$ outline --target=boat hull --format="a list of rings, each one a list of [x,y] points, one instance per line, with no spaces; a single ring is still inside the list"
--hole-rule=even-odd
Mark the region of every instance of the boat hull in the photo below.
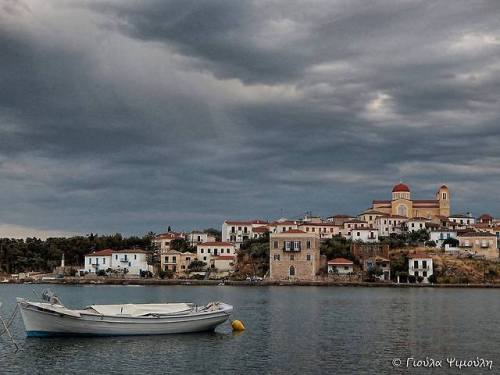
[[[27,306],[21,305],[21,313],[25,327],[27,337],[69,336],[106,336],[129,335],[156,335],[199,332],[213,330],[228,319],[232,311],[232,307],[228,305],[224,309],[197,314],[163,317],[126,317],[98,316],[84,315],[76,317],[45,311],[40,311]]]

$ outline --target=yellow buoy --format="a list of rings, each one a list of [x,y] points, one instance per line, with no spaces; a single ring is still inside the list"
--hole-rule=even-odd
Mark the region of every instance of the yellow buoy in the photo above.
[[[231,323],[231,324],[233,331],[244,331],[245,329],[244,325],[243,324],[240,320],[233,320]]]

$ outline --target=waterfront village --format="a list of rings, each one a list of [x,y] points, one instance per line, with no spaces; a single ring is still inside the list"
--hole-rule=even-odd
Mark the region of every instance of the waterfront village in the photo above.
[[[435,196],[430,199],[414,199],[408,185],[401,183],[394,186],[388,200],[373,200],[371,207],[356,215],[338,214],[323,218],[308,214],[299,219],[280,218],[274,221],[260,220],[225,220],[220,230],[178,232],[171,230],[151,237],[151,246],[146,249],[110,249],[94,250],[84,256],[84,263],[73,276],[80,279],[123,279],[146,278],[180,280],[204,280],[294,283],[306,282],[329,283],[380,283],[437,284],[500,283],[499,255],[500,241],[500,220],[486,213],[476,217],[470,213],[451,214],[451,195],[448,187],[444,185],[438,188]],[[68,268],[63,261],[57,272],[64,273]]]

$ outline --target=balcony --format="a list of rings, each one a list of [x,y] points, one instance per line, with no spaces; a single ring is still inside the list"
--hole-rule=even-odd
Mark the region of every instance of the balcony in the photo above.
[[[297,248],[291,247],[287,249],[286,247],[283,247],[282,251],[283,250],[285,252],[300,252],[301,250],[301,248],[299,247]]]
[[[120,258],[120,262],[124,263],[128,263],[129,262],[128,258]]]

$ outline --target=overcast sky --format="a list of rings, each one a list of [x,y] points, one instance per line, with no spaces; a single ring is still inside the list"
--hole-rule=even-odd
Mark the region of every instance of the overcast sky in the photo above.
[[[223,219],[296,217],[307,211],[324,216],[334,213],[355,214],[370,206],[372,199],[389,199],[392,186],[401,180],[410,185],[414,198],[429,199],[443,182],[451,188],[452,212],[490,213],[500,217],[500,1],[488,1],[320,1],[198,1],[56,1],[0,0],[0,235],[119,232],[133,234],[165,230],[168,225],[178,230],[221,226]]]

